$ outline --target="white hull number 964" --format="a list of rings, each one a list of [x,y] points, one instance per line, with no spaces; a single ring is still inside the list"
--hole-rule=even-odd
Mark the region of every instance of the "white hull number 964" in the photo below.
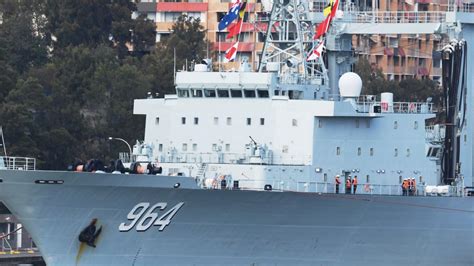
[[[119,231],[126,232],[130,230],[136,225],[136,231],[145,231],[149,229],[152,225],[159,226],[159,231],[163,231],[166,226],[170,224],[171,219],[184,204],[184,202],[179,203],[170,209],[165,213],[159,217],[157,212],[154,210],[163,210],[167,207],[167,203],[163,202],[157,203],[150,207],[150,203],[146,202],[141,202],[134,206],[127,216],[127,219],[131,221],[128,225],[125,223],[121,223],[119,226]]]

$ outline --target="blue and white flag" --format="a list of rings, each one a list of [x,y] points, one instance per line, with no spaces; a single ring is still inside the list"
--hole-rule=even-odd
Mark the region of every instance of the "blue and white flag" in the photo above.
[[[233,4],[228,13],[223,17],[219,23],[218,27],[219,31],[221,31],[227,27],[233,21],[237,18],[239,17],[239,13],[241,5],[240,1],[237,1],[237,2]]]

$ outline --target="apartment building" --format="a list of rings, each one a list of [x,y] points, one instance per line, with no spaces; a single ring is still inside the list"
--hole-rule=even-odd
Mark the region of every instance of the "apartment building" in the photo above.
[[[156,41],[158,42],[170,34],[170,30],[176,18],[182,14],[186,14],[190,17],[199,18],[204,29],[205,29],[210,45],[208,49],[209,55],[214,56],[215,60],[222,62],[226,50],[230,48],[235,40],[233,39],[226,39],[227,33],[227,29],[222,32],[218,31],[218,23],[227,12],[232,4],[232,0],[194,0],[160,1],[142,0],[137,6],[137,12],[141,14],[147,14],[148,19],[152,20],[156,23],[157,31]],[[262,35],[258,33],[260,28],[265,26],[260,24],[250,23],[268,15],[263,11],[260,0],[248,0],[242,31],[239,37],[239,44],[237,56],[235,62],[240,62],[243,58],[247,58],[251,62],[257,62],[259,54],[257,51],[261,51],[263,45],[262,40]],[[227,63],[224,68],[238,67],[238,63]]]
[[[356,48],[356,52],[359,56],[367,58],[371,64],[375,67],[381,68],[387,79],[394,80],[402,80],[408,77],[419,78],[429,78],[441,82],[441,48],[445,45],[447,40],[442,38],[445,36],[437,34],[427,34],[405,35],[401,34],[393,35],[385,35],[377,34],[368,36],[364,35],[353,36],[353,43]],[[390,17],[400,19],[407,21],[418,19],[428,21],[434,21],[438,15],[436,11],[447,11],[449,0],[386,0],[384,1],[366,1],[361,10],[376,10],[383,12],[382,16]]]
[[[353,37],[353,42],[357,55],[366,58],[376,67],[381,68],[388,79],[402,80],[408,77],[441,79],[441,55],[439,51],[443,42],[441,36],[434,34],[412,35],[382,35],[359,35]],[[143,0],[137,4],[138,13],[145,13],[149,19],[156,23],[157,31],[157,42],[169,35],[171,27],[177,17],[184,13],[191,17],[200,18],[202,26],[206,31],[208,40],[210,41],[209,54],[214,56],[214,60],[221,62],[225,51],[233,44],[233,40],[226,39],[227,31],[219,32],[217,28],[218,23],[230,8],[232,0],[177,0],[173,1],[165,0]],[[237,57],[235,63],[221,64],[226,69],[237,68],[240,61],[245,57],[256,67],[263,44],[263,33],[265,26],[254,22],[267,17],[268,4],[261,0],[248,0],[248,4],[239,45]],[[449,0],[358,0],[350,1],[341,0],[340,8],[364,11],[374,10],[395,12],[400,11],[442,11],[447,9]],[[311,0],[310,5],[311,11],[320,12],[327,2],[326,0]]]

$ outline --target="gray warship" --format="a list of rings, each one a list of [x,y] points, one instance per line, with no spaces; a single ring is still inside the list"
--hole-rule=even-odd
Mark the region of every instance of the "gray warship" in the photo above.
[[[466,46],[474,41],[474,18],[458,5],[446,12],[420,13],[417,20],[396,19],[384,24],[378,12],[348,13],[335,19],[326,41],[327,69],[322,56],[308,62],[307,56],[315,45],[313,24],[323,19],[310,10],[306,1],[292,0],[273,3],[258,73],[252,73],[244,60],[239,71],[212,72],[209,63],[196,64],[193,71],[176,72],[176,95],[135,100],[134,114],[146,116],[145,139],[134,146],[130,157],[136,167],[138,162],[161,166],[161,174],[126,174],[42,171],[0,170],[0,198],[31,234],[48,265],[401,265],[474,265],[474,201],[465,195],[473,180],[473,102],[472,53]],[[447,124],[429,126],[426,121],[436,116],[431,102],[403,103],[393,101],[393,94],[360,96],[360,77],[350,72],[351,54],[350,35],[361,31],[386,33],[441,32],[453,38],[443,49],[443,84],[447,97]],[[410,177],[417,181],[412,196],[402,196],[402,177]],[[357,194],[343,194],[344,183],[353,176],[359,176]],[[340,195],[334,183],[335,175],[342,178]]]

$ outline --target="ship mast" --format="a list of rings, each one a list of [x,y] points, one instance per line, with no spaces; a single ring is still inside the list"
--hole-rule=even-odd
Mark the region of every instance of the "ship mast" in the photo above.
[[[312,14],[308,7],[308,1],[302,0],[283,0],[281,1],[273,1],[272,7],[266,28],[262,30],[265,34],[265,39],[263,49],[258,68],[259,72],[270,69],[272,65],[278,65],[278,73],[283,77],[282,81],[289,80],[295,80],[295,78],[304,84],[316,84],[320,85],[328,84],[327,70],[321,57],[313,61],[306,61],[307,55],[312,49],[315,43],[313,39],[314,33],[313,23],[309,20],[309,14]],[[293,79],[285,78],[290,76],[294,77]]]

